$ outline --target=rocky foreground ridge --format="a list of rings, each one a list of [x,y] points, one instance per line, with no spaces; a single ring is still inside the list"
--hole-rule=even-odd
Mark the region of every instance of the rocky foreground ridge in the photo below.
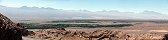
[[[22,36],[27,36],[28,34],[27,35],[28,31],[29,30],[24,29],[11,21],[10,19],[0,13],[0,40],[22,40]]]
[[[76,31],[66,31],[65,29],[61,28],[62,29],[58,28],[56,29],[49,29],[45,30],[47,29],[43,30],[40,30],[36,31],[30,35],[28,36],[32,38],[37,38],[51,40],[166,40],[166,39],[165,35],[160,35],[153,33],[140,34],[138,35],[130,34],[123,32],[119,31],[105,30],[97,30],[93,32],[90,32],[86,33],[88,32]]]
[[[0,40],[23,40],[22,37],[22,36],[26,36],[29,35],[29,34],[31,31],[30,32],[27,30],[23,28],[19,25],[14,23],[8,18],[0,13]]]

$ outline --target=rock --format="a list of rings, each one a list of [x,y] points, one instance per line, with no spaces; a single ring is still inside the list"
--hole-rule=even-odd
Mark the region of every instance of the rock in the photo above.
[[[140,34],[136,35],[130,34],[120,31],[105,30],[97,30],[93,32],[87,33],[88,32],[78,31],[70,31],[62,30],[52,29],[49,29],[45,30],[40,30],[35,32],[35,35],[32,35],[36,37],[34,38],[39,38],[53,40],[162,40],[164,38],[163,35],[161,35],[150,33]],[[168,36],[164,36],[167,37],[168,37]]]
[[[168,34],[165,34],[163,40],[168,40]]]
[[[0,15],[0,40],[22,40],[22,33],[23,35],[22,31],[24,31],[21,29],[24,29],[18,26],[5,16],[1,14]]]
[[[76,36],[65,36],[59,39],[62,40],[89,40],[87,38],[83,38]]]
[[[163,38],[163,35],[156,34],[148,33],[144,33],[146,34],[141,34],[135,35],[128,39],[137,40],[163,40],[164,36]]]
[[[60,40],[68,40],[66,39],[71,40],[87,40],[85,39],[90,40],[108,40],[106,39],[111,40],[120,39],[124,39],[125,37],[125,39],[129,37],[126,35],[126,33],[119,31],[104,30],[97,30],[93,32],[88,33],[80,31],[71,31],[61,30],[53,29],[50,29],[46,30],[42,30],[36,31],[34,36],[36,36],[36,38],[50,39],[54,40],[55,39],[57,38],[58,40],[58,36]],[[63,37],[60,37],[61,36]]]
[[[24,28],[24,26],[21,26],[24,24],[20,23],[15,24],[17,25],[17,26],[22,28],[22,36],[34,35],[34,32],[33,31],[29,31]]]

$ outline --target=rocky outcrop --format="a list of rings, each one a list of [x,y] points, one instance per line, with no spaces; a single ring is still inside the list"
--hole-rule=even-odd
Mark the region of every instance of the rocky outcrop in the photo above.
[[[137,40],[163,40],[164,36],[163,34],[159,34],[151,33],[143,33],[145,34],[133,35],[132,34],[132,39]]]
[[[165,35],[163,40],[168,40],[168,34]]]
[[[35,38],[39,38],[53,40],[163,40],[164,36],[163,38],[164,35],[160,35],[153,33],[140,34],[136,35],[130,34],[123,32],[119,31],[105,30],[97,30],[93,32],[89,32],[89,33],[81,31],[70,31],[62,30],[58,29],[60,30],[56,29],[45,29],[47,30],[43,30],[35,31],[35,34],[28,37]]]
[[[125,33],[120,31],[116,31],[104,30],[97,30],[93,32],[92,32],[88,35],[84,35],[85,38],[89,38],[89,40],[93,40],[91,39],[96,38],[98,40],[107,39],[111,40],[118,39],[126,39],[130,36],[126,34],[128,33]]]
[[[5,16],[1,14],[0,15],[0,40],[22,40],[22,34],[23,28],[22,28],[18,26]]]

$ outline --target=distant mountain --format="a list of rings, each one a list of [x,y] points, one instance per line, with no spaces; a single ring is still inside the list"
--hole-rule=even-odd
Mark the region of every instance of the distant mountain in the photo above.
[[[12,19],[17,19],[19,20],[28,19],[32,20],[30,19],[167,19],[168,17],[167,15],[152,11],[146,11],[138,13],[130,12],[120,12],[116,10],[106,11],[101,11],[93,12],[86,10],[69,10],[55,9],[48,7],[46,8],[42,7],[43,8],[35,7],[31,7],[23,6],[19,8],[11,7],[0,6],[0,12]]]

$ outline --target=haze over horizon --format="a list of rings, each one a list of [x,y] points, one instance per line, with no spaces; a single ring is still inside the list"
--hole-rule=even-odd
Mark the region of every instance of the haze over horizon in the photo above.
[[[5,15],[10,16],[8,17],[19,18],[30,18],[37,19],[35,18],[54,19],[61,19],[59,18],[66,19],[86,19],[90,18],[101,19],[168,19],[168,5],[168,0],[0,0],[0,12],[5,13]]]
[[[6,6],[9,7],[20,7],[25,6],[32,7],[36,6],[34,7],[50,7],[56,9],[72,10],[86,10],[93,11],[97,11],[108,10],[106,11],[112,10],[116,10],[124,12],[141,12],[146,10],[160,12],[158,13],[163,13],[168,14],[168,7],[167,3],[168,5],[168,0],[1,0],[0,5]]]

